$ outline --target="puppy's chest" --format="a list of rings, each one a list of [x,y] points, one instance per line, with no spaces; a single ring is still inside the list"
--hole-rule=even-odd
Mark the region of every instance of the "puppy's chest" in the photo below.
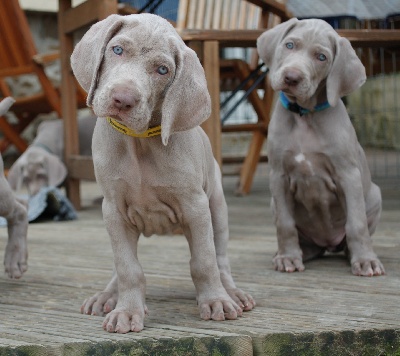
[[[122,195],[117,198],[114,203],[119,204],[119,210],[126,222],[137,229],[146,236],[157,234],[161,235],[170,233],[177,228],[182,219],[181,205],[179,201],[179,194],[170,188],[150,186],[146,184],[136,186],[126,183],[121,183],[121,188]]]
[[[294,195],[296,200],[311,206],[323,204],[330,204],[337,200],[336,171],[328,149],[329,145],[324,140],[316,129],[304,119],[300,118],[289,134],[281,154],[281,162],[284,173],[289,179],[289,188]]]
[[[199,193],[189,186],[187,176],[174,175],[168,170],[161,171],[155,166],[150,163],[146,164],[142,163],[136,166],[135,164],[120,166],[111,179],[113,185],[107,184],[102,186],[106,191],[106,195],[111,204],[116,205],[119,211],[126,223],[145,235],[149,236],[154,234],[161,235],[172,233],[177,227],[181,225],[184,213],[183,202],[187,201]]]

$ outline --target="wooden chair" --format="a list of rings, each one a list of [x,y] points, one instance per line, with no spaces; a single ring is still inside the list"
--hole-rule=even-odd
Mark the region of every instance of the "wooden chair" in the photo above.
[[[288,19],[290,15],[283,4],[274,0],[180,0],[178,12],[177,28],[184,40],[187,30],[200,30],[203,37],[207,37],[210,42],[214,36],[219,35],[216,31],[228,31],[224,39],[225,47],[229,46],[229,31],[232,31],[231,39],[233,45],[238,30],[245,32],[262,28],[268,29],[283,21]],[[273,93],[267,82],[262,77],[266,75],[258,69],[258,56],[254,48],[249,62],[242,59],[219,59],[221,91],[227,89],[226,83],[228,78],[230,84],[239,81],[242,85],[242,90],[246,91],[246,97],[253,107],[258,119],[256,123],[233,124],[222,125],[221,132],[231,132],[252,131],[252,137],[249,148],[243,163],[241,170],[237,193],[243,195],[249,193],[257,166],[261,156],[261,152],[267,133],[270,111],[272,105]],[[219,92],[218,90],[213,101],[220,103]],[[263,89],[264,94],[260,96],[257,89]],[[231,84],[227,90],[235,90]],[[251,47],[255,46],[255,37]],[[226,120],[226,115],[222,120]]]
[[[29,123],[40,113],[49,113],[55,111],[61,118],[61,101],[59,92],[47,76],[44,69],[46,64],[59,58],[59,53],[54,53],[42,55],[37,53],[35,46],[26,17],[17,0],[0,1],[0,92],[2,96],[13,96],[16,100],[15,104],[10,109],[18,119],[18,123],[13,125],[8,122],[5,117],[0,117],[0,129],[4,135],[0,143],[0,152],[4,151],[10,144],[14,144],[18,150],[22,152],[27,148],[28,144],[20,135]],[[7,83],[6,78],[19,76],[26,74],[32,74],[36,76],[41,86],[43,92],[22,97],[16,97]],[[84,93],[81,89],[79,102],[84,104]]]

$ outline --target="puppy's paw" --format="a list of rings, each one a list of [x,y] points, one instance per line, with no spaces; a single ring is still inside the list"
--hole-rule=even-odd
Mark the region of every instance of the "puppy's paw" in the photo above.
[[[355,261],[353,261],[351,265],[352,271],[353,274],[357,276],[368,276],[368,277],[384,275],[385,274],[385,270],[383,266],[383,265],[378,258],[373,258],[375,259],[359,259]]]
[[[300,272],[305,270],[305,268],[302,261],[302,258],[297,256],[285,255],[277,254],[273,259],[273,263],[275,271],[286,272],[295,272],[296,270]]]
[[[198,302],[199,306],[200,316],[203,320],[211,320],[222,321],[226,319],[231,320],[237,319],[237,317],[242,315],[242,309],[230,298],[228,294],[224,293],[219,297],[209,297],[204,298],[200,297]]]
[[[83,303],[80,310],[82,314],[101,316],[103,316],[114,310],[117,303],[118,297],[118,291],[113,291],[109,292],[103,291],[104,292],[99,292],[95,294],[95,295],[91,297],[86,299]]]
[[[27,259],[28,253],[25,244],[21,245],[16,245],[9,243],[6,248],[5,256],[4,260],[5,272],[8,276],[10,278],[14,279],[18,279],[26,272],[28,268],[27,263]]]
[[[144,326],[144,318],[147,313],[145,306],[143,309],[138,309],[132,312],[126,309],[118,308],[110,312],[106,317],[102,325],[104,330],[113,333],[126,333],[130,331],[137,332],[143,330]]]
[[[249,294],[244,292],[240,289],[238,288],[234,288],[236,289],[226,289],[226,290],[229,295],[238,306],[244,311],[249,311],[253,309],[256,305],[256,303],[252,296]]]

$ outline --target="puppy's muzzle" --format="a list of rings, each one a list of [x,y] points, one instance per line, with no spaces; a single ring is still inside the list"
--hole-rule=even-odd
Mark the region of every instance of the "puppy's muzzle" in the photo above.
[[[139,95],[135,93],[132,89],[128,88],[125,86],[118,86],[113,89],[111,97],[113,107],[119,110],[127,112],[137,106],[140,100]]]
[[[290,69],[286,69],[284,73],[284,83],[289,86],[296,86],[303,80],[303,76],[301,72],[297,69],[293,68],[288,68]]]

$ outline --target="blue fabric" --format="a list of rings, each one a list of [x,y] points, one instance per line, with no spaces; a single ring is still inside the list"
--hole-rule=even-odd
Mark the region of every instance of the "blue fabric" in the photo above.
[[[60,221],[73,220],[77,219],[77,213],[73,206],[66,196],[57,188],[53,187],[44,187],[35,195],[28,198],[28,222],[34,222],[47,220]],[[0,226],[7,226],[6,218],[0,217]],[[26,196],[21,198],[26,200]]]
[[[148,6],[144,10],[144,12],[151,12],[169,20],[175,21],[176,23],[177,19],[178,3],[179,0],[161,0],[163,1],[156,0],[150,1],[152,0],[118,0],[119,3],[126,3],[135,8],[139,10],[146,6]],[[156,7],[154,11],[150,11],[155,5]]]

